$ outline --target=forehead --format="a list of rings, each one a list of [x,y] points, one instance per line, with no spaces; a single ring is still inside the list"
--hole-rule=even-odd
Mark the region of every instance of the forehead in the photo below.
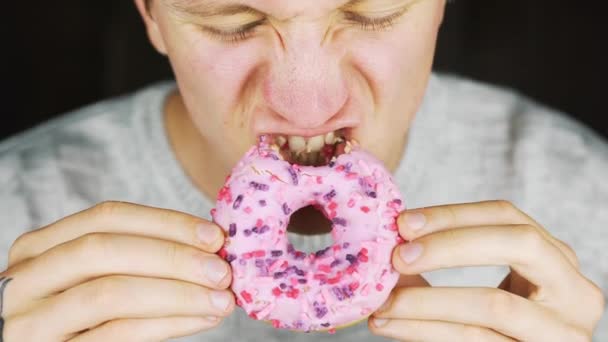
[[[213,12],[218,13],[234,11],[245,8],[250,8],[270,15],[276,18],[285,19],[301,16],[313,17],[320,16],[339,8],[362,8],[386,5],[407,2],[403,0],[161,0],[172,7],[191,10],[202,13],[207,12]]]

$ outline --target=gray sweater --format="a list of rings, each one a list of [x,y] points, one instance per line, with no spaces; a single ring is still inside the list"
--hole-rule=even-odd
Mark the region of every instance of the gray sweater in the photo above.
[[[532,216],[558,238],[570,244],[578,253],[583,273],[608,292],[608,144],[591,130],[561,114],[508,90],[452,76],[434,74],[424,100],[411,129],[410,142],[395,177],[410,208],[423,206],[497,199],[507,199]],[[10,245],[20,234],[105,200],[119,200],[179,210],[208,218],[213,202],[196,189],[180,167],[168,142],[162,119],[163,100],[176,85],[172,82],[162,82],[123,97],[101,102],[78,110],[0,143],[0,259],[4,270]],[[318,333],[304,334],[273,330],[269,325],[248,318],[238,309],[218,329],[179,341],[380,341],[384,339],[371,336],[365,323],[339,331],[334,335]],[[424,275],[434,285],[496,286],[507,273],[506,267],[476,267],[436,271]],[[330,236],[291,236],[296,245],[310,250],[330,244]],[[595,336],[595,340],[608,340],[608,319],[605,314]]]

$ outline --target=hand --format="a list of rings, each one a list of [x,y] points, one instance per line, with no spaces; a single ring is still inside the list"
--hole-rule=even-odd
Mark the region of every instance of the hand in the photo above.
[[[41,229],[27,233],[18,238],[10,249],[8,269],[0,274],[0,313],[4,321],[1,341],[156,341],[188,335],[217,326],[234,308],[234,296],[227,289],[231,280],[230,267],[214,253],[220,249],[224,242],[223,230],[210,222],[179,212],[116,202],[107,202],[61,220]]]
[[[599,288],[580,273],[576,255],[567,245],[553,237],[536,222],[509,203],[501,200],[477,203],[440,206],[406,211],[401,214],[398,221],[400,235],[410,243],[399,245],[393,252],[393,266],[404,276],[399,287],[395,289],[383,307],[370,319],[369,326],[373,333],[401,340],[430,341],[589,341],[604,309],[604,298]],[[430,288],[418,274],[444,268],[482,265],[510,265],[511,272],[497,288]]]

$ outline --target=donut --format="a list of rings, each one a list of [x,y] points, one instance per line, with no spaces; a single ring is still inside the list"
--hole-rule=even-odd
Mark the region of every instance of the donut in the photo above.
[[[397,282],[399,275],[391,266],[392,249],[403,240],[398,235],[396,217],[404,208],[403,200],[390,174],[379,160],[358,146],[349,146],[346,153],[333,157],[326,166],[305,166],[288,162],[274,146],[270,146],[269,138],[263,136],[257,144],[251,147],[234,168],[219,192],[215,206],[211,211],[212,219],[226,232],[226,242],[219,254],[231,264],[233,272],[231,287],[237,299],[237,304],[252,318],[269,322],[276,328],[307,332],[314,331],[334,331],[365,319],[385,301]],[[306,253],[295,249],[288,239],[287,228],[291,214],[307,206],[315,206],[332,224],[333,245],[312,253]]]

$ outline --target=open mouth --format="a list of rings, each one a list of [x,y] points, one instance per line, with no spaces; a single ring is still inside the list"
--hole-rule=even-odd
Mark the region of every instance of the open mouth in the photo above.
[[[358,143],[355,140],[350,138],[348,129],[340,129],[325,134],[307,138],[299,136],[270,135],[269,143],[271,148],[279,153],[285,161],[294,164],[309,166],[321,166],[328,165],[340,155],[351,151],[352,147]]]

